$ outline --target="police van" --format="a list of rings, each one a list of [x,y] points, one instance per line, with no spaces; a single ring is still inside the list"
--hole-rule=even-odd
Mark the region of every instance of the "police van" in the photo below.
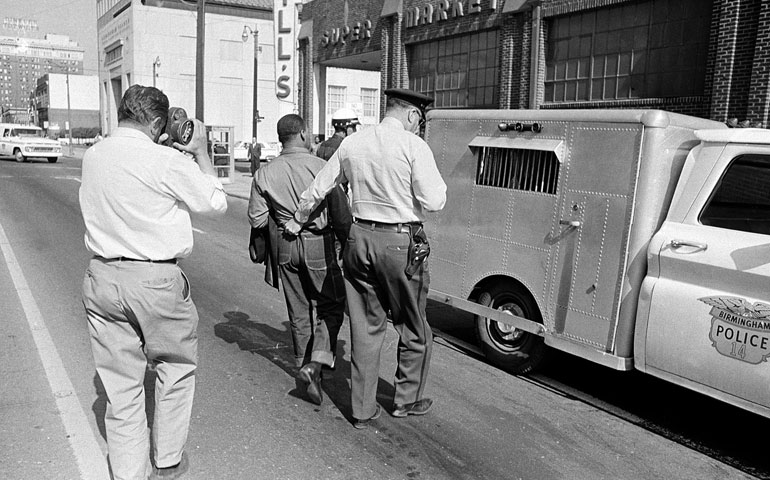
[[[51,163],[55,163],[62,154],[62,147],[57,141],[50,139],[44,137],[43,130],[39,127],[32,125],[25,125],[4,123],[0,125],[0,156],[12,156],[19,162],[26,162],[31,157],[38,157],[45,158]]]
[[[434,110],[429,112],[425,136],[448,188],[446,208],[430,216],[432,299],[475,314],[479,342],[489,361],[514,373],[525,373],[537,367],[551,347],[620,370],[640,370],[770,418],[770,250],[770,131],[761,129],[731,129],[722,123],[656,110]]]

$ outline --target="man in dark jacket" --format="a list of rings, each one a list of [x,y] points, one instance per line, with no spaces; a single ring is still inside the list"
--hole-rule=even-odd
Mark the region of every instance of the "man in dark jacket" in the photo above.
[[[343,108],[336,111],[332,116],[331,122],[335,132],[333,136],[319,145],[317,150],[316,155],[328,161],[340,145],[343,139],[355,132],[357,127],[360,123],[355,112],[348,108]]]
[[[335,362],[337,338],[343,319],[345,300],[345,287],[337,256],[335,230],[348,230],[352,219],[342,190],[336,189],[327,196],[311,214],[312,218],[297,236],[284,235],[283,225],[291,218],[299,203],[299,197],[327,162],[309,153],[311,136],[307,133],[304,120],[294,113],[281,118],[277,125],[277,132],[283,147],[282,153],[257,172],[253,179],[248,214],[252,228],[264,228],[270,220],[276,225],[268,233],[272,254],[277,256],[278,269],[285,296],[293,341],[296,366],[301,367],[297,377],[306,384],[308,397],[316,404],[322,403],[321,372],[322,366],[333,367]]]
[[[248,147],[248,153],[250,164],[250,170],[252,177],[254,174],[260,167],[261,147],[260,143],[256,141],[258,140],[254,137],[251,144]]]

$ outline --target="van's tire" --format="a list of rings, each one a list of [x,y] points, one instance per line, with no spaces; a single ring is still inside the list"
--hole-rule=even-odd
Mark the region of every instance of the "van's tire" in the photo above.
[[[546,348],[542,337],[497,322],[482,316],[476,316],[476,331],[480,346],[486,357],[493,365],[515,374],[526,374],[538,367],[544,359]],[[498,283],[481,292],[478,298],[478,303],[499,310],[507,311],[517,316],[523,317],[542,324],[542,316],[536,303],[524,289],[508,283]]]
[[[58,157],[47,157],[48,162],[51,163],[56,163],[58,161]]]
[[[17,149],[14,150],[14,156],[17,162],[22,163],[27,161],[27,159],[23,154],[21,150],[17,148]]]

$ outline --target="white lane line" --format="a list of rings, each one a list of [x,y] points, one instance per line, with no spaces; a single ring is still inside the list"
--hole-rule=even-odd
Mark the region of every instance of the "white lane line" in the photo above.
[[[193,227],[192,230],[195,232],[203,234],[207,234],[208,233],[204,231]]]
[[[63,180],[74,180],[80,183],[81,181],[80,177],[72,176],[55,176],[51,178]]]
[[[82,480],[101,480],[109,478],[107,463],[86,416],[54,343],[46,326],[42,315],[35,301],[8,239],[0,224],[0,246],[22,306],[46,374],[54,398],[71,447],[76,458]]]

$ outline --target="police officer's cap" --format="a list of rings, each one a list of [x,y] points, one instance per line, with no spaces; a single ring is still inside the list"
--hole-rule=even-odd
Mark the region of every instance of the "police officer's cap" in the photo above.
[[[424,94],[407,89],[401,89],[396,88],[392,89],[384,90],[385,95],[391,98],[396,98],[411,104],[424,111],[434,100],[433,98]]]

